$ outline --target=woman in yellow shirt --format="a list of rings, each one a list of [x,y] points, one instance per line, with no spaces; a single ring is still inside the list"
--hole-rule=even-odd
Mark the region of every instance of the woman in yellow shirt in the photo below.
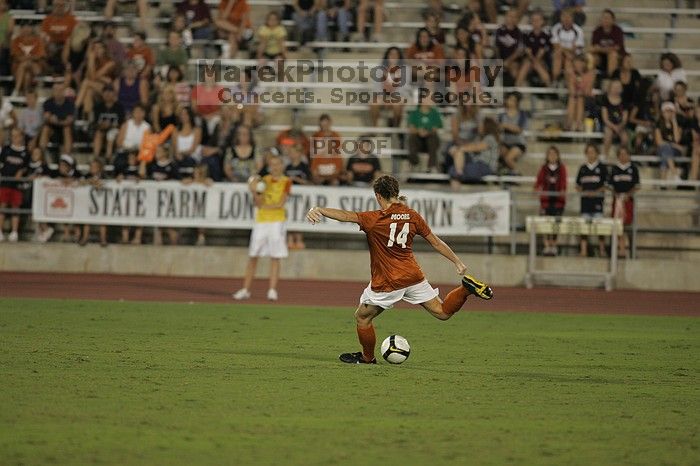
[[[284,59],[286,55],[286,47],[285,43],[287,35],[285,27],[281,25],[281,19],[279,13],[273,11],[268,14],[264,25],[258,28],[257,34],[258,42],[257,57],[259,60],[266,59],[272,60],[277,59]]]

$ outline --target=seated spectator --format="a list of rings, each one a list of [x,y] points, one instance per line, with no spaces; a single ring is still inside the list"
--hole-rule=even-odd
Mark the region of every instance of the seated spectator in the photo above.
[[[182,36],[175,29],[168,32],[167,46],[159,50],[156,61],[159,66],[168,67],[177,67],[182,73],[186,66],[189,58],[187,50],[183,46]]]
[[[571,131],[585,131],[584,121],[586,106],[587,103],[592,96],[593,87],[595,79],[595,72],[588,68],[588,64],[584,56],[578,56],[574,59],[572,68],[567,73],[568,102],[567,103],[567,128]]]
[[[207,135],[213,132],[220,119],[220,110],[222,106],[222,102],[220,97],[223,87],[217,84],[214,75],[205,74],[204,82],[199,83],[193,88],[191,97],[192,107],[197,115],[203,119],[206,126]]]
[[[461,48],[467,51],[467,57],[476,59],[477,55],[474,51],[477,44],[474,44],[472,40],[472,36],[470,35],[469,30],[465,27],[457,27],[454,31],[454,40],[455,44],[453,48],[453,57],[456,50]],[[478,44],[479,48],[482,45]]]
[[[81,84],[75,103],[78,112],[82,113],[91,118],[96,97],[100,94],[105,86],[111,85],[114,78],[116,65],[113,59],[109,56],[108,51],[104,43],[97,41],[90,45],[87,54],[87,62],[85,76]],[[124,102],[125,107],[128,104]]]
[[[582,217],[589,220],[603,217],[603,205],[605,197],[606,186],[608,179],[606,165],[600,162],[599,158],[600,154],[598,147],[592,143],[588,143],[585,148],[586,163],[580,166],[576,180],[576,188],[580,193],[580,212]],[[588,237],[582,236],[580,240],[580,257],[588,257]],[[599,253],[600,258],[606,256],[604,237],[600,236],[598,239]]]
[[[43,33],[47,38],[46,47],[48,64],[54,73],[58,74],[63,72],[63,65],[61,58],[64,45],[68,40],[77,22],[76,18],[70,13],[70,4],[64,0],[54,0],[51,12],[42,20],[41,29]]]
[[[15,127],[11,130],[10,144],[0,148],[0,241],[5,241],[4,224],[6,215],[3,209],[19,209],[22,205],[23,201],[21,187],[22,183],[21,179],[27,176],[30,160],[30,154],[24,142],[24,136],[21,130]],[[7,238],[9,242],[18,242],[18,235],[20,219],[20,214],[14,213],[10,215],[11,225],[11,230]]]
[[[401,125],[405,100],[395,98],[398,96],[406,99],[410,97],[410,89],[407,84],[401,85],[401,75],[405,72],[403,55],[400,49],[396,47],[389,47],[385,53],[382,62],[383,79],[380,81],[373,81],[375,90],[374,97],[374,101],[370,106],[370,118],[372,126],[378,126],[382,110],[386,109],[390,110],[391,116],[387,126],[392,127],[400,127]]]
[[[516,13],[516,24],[529,8],[530,0],[481,0],[483,3],[483,8],[489,23],[497,23],[498,21],[499,7],[506,7]]]
[[[454,163],[449,170],[452,187],[456,189],[460,183],[468,183],[481,182],[484,176],[496,174],[498,168],[500,140],[500,128],[497,122],[491,118],[485,118],[481,130],[481,140],[452,146],[449,151]]]
[[[168,150],[161,145],[156,147],[155,157],[153,161],[148,163],[144,160],[140,160],[139,171],[139,178],[157,181],[176,180],[178,176],[176,163],[171,159]],[[168,235],[170,244],[175,246],[178,242],[178,234],[176,228],[166,228]],[[153,236],[153,245],[162,245],[162,233],[160,227],[154,227]],[[137,229],[132,244],[140,244],[142,232],[142,228]]]
[[[155,59],[155,55],[152,48],[146,43],[146,33],[144,32],[136,31],[133,36],[134,40],[127,52],[127,59],[134,64],[140,77],[148,80],[151,76],[156,62]]]
[[[147,20],[148,7],[147,0],[129,0],[127,3],[123,0],[106,0],[104,15],[107,20],[111,20],[115,14],[117,3],[121,4],[128,3],[136,3],[137,12],[139,19],[139,26],[141,30],[147,30]]]
[[[543,84],[548,87],[551,83],[550,66],[551,68],[551,54],[552,48],[550,35],[544,28],[545,23],[543,13],[539,10],[535,10],[530,16],[530,22],[532,29],[524,38],[524,55],[516,81],[516,86],[525,86],[527,78],[532,70],[536,72]]]
[[[585,0],[552,0],[552,3],[554,12],[552,16],[552,26],[560,21],[561,13],[567,9],[572,12],[574,23],[581,27],[585,24],[586,16],[583,10],[586,2]]]
[[[451,126],[452,144],[458,146],[476,141],[480,136],[484,119],[479,107],[476,105],[465,104],[460,106],[456,112],[451,116]]]
[[[256,57],[259,60],[283,60],[286,55],[286,46],[285,42],[287,38],[287,32],[285,28],[281,23],[281,19],[279,13],[272,11],[267,14],[265,24],[259,27],[256,34],[259,42]]]
[[[639,94],[642,78],[638,70],[633,67],[631,55],[625,52],[621,57],[620,62],[620,66],[612,73],[612,79],[620,81],[623,87],[622,97],[625,102],[636,102],[639,98]]]
[[[140,104],[145,106],[148,102],[148,80],[138,75],[137,67],[133,62],[129,62],[125,66],[121,77],[114,81],[114,87],[118,100],[121,104],[126,115],[130,114],[136,105]]]
[[[74,28],[69,38],[63,46],[61,59],[66,70],[66,74],[68,74],[77,82],[81,82],[87,62],[87,55],[89,47],[94,39],[92,30],[89,24],[85,22],[78,22]]]
[[[409,60],[414,60],[428,63],[435,60],[445,59],[443,47],[438,43],[434,42],[429,31],[425,28],[422,28],[417,31],[414,43],[406,50],[406,58]]]
[[[680,180],[680,173],[677,168],[675,163],[674,158],[681,156],[684,152],[684,148],[681,144],[682,130],[677,118],[676,111],[676,107],[672,101],[666,101],[661,106],[661,117],[655,129],[655,141],[657,149],[657,154],[661,161],[661,178],[668,180]]]
[[[551,146],[547,149],[545,162],[540,169],[538,173],[534,189],[542,193],[540,197],[540,215],[553,216],[560,217],[563,213],[566,204],[567,176],[567,171],[565,166],[561,161],[560,153],[558,147]],[[558,254],[557,245],[557,239],[556,235],[546,235],[544,239],[544,246],[543,255],[550,256],[555,256]]]
[[[172,31],[180,35],[181,41],[184,48],[188,56],[190,55],[190,51],[194,41],[193,37],[192,32],[187,25],[187,21],[186,17],[182,14],[175,14],[172,25]]]
[[[166,86],[158,95],[156,103],[151,108],[150,120],[152,123],[154,131],[159,132],[161,131],[170,124],[177,126],[178,122],[179,108],[179,104],[176,97],[175,88],[171,86]]]
[[[28,147],[30,151],[37,147],[39,134],[43,125],[43,108],[38,105],[38,97],[35,89],[29,89],[26,94],[26,106],[19,111],[17,121],[17,125],[23,133]],[[0,140],[2,140],[2,132],[0,129]]]
[[[680,81],[675,83],[672,95],[674,104],[676,109],[676,115],[678,123],[681,129],[681,146],[690,147],[693,143],[693,130],[697,125],[695,103],[687,94],[687,83]]]
[[[117,63],[120,71],[121,65],[127,61],[127,49],[116,36],[116,24],[110,21],[108,21],[103,24],[102,34],[101,32],[100,38],[105,44],[109,52],[109,56]]]
[[[192,158],[191,170],[197,162],[201,160],[201,144],[202,132],[200,127],[196,124],[192,110],[188,108],[181,108],[179,115],[179,124],[176,131],[173,133],[172,138],[174,142],[173,146],[176,162],[181,163],[182,159]]]
[[[352,39],[354,42],[366,40],[367,37],[366,32],[367,12],[370,7],[370,0],[358,0],[356,16],[357,23],[356,27],[357,33]],[[375,42],[382,42],[383,40],[382,30],[384,18],[384,0],[374,0],[373,5],[373,10],[374,30],[370,37],[371,40]]]
[[[235,58],[239,50],[253,37],[252,24],[250,17],[250,6],[246,0],[221,0],[219,4],[219,17],[214,21],[220,37],[228,39],[228,50],[225,50],[222,58]]]
[[[243,125],[239,125],[236,129],[234,138],[230,147],[226,154],[224,165],[224,172],[227,179],[233,182],[245,182],[252,176],[257,174],[262,167],[262,163],[257,156],[256,147],[250,127]]]
[[[443,127],[442,118],[430,96],[421,101],[417,108],[409,113],[407,118],[409,130],[408,144],[409,150],[408,158],[411,165],[416,166],[419,162],[418,154],[421,152],[428,152],[428,172],[437,172],[438,166],[438,160],[437,156],[440,145],[440,139],[437,131]]]
[[[176,8],[177,14],[184,16],[186,20],[187,28],[191,30],[193,39],[198,40],[210,40],[213,36],[212,19],[209,7],[204,0],[183,0]]]
[[[14,107],[9,98],[5,97],[0,94],[0,147],[4,144],[9,130],[16,125],[17,117]]]
[[[661,102],[660,93],[657,87],[649,85],[635,100],[635,104],[631,110],[629,120],[634,131],[634,139],[632,142],[632,150],[637,154],[648,154],[652,153],[655,146],[655,130],[656,124],[661,116]]]
[[[453,55],[448,73],[449,83],[448,90],[456,95],[460,95],[470,97],[479,94],[481,86],[481,73],[477,70],[476,72],[469,69],[470,62],[467,50],[457,46],[453,51]],[[406,92],[409,96],[411,92]]]
[[[375,179],[381,175],[381,167],[380,162],[376,155],[372,153],[373,142],[369,137],[361,137],[358,141],[357,152],[348,159],[346,167],[346,180],[348,184],[359,186],[369,186]]]
[[[320,3],[315,0],[294,0],[290,3],[293,9],[292,18],[295,24],[293,40],[299,42],[302,47],[305,43],[315,39],[315,33],[319,32],[317,15],[321,7]]]
[[[495,31],[495,43],[498,57],[502,60],[504,68],[507,73],[511,86],[520,74],[520,64],[524,53],[523,42],[523,35],[521,31],[518,27],[519,18],[517,12],[513,9],[509,9],[505,16],[505,22]]]
[[[551,42],[553,46],[553,55],[552,76],[553,80],[558,80],[563,71],[569,70],[572,66],[574,57],[580,53],[585,45],[584,34],[583,30],[573,22],[573,15],[571,10],[564,10],[561,15],[561,21],[553,26],[551,33]]]
[[[498,117],[498,121],[502,130],[501,141],[504,148],[502,159],[506,174],[515,174],[517,162],[526,152],[527,148],[527,144],[523,132],[527,130],[529,125],[529,118],[528,113],[520,109],[521,94],[517,93],[511,93],[506,96],[505,103],[505,111],[500,113]]]
[[[606,75],[609,79],[618,68],[620,57],[625,54],[624,38],[624,34],[622,30],[615,22],[615,16],[612,10],[606,8],[602,13],[599,26],[593,31],[592,40],[590,51],[596,59],[596,67],[606,73]]]
[[[42,70],[46,67],[46,52],[44,43],[40,37],[29,22],[23,22],[20,28],[19,34],[12,40],[11,51],[12,72],[15,83],[13,95],[19,95],[23,93],[32,85],[34,78],[42,74]]]
[[[232,106],[234,119],[239,124],[244,124],[253,128],[258,127],[263,121],[264,116],[262,107],[259,104],[259,90],[257,85],[255,73],[250,69],[246,69],[240,82],[233,87],[231,91],[234,102],[238,105]]]
[[[74,120],[75,109],[72,101],[65,97],[65,84],[61,83],[54,83],[52,90],[52,97],[46,100],[43,105],[44,114],[43,118],[44,124],[40,136],[39,146],[45,150],[50,142],[50,138],[56,133],[62,136],[63,144],[62,153],[70,153],[72,149],[73,137],[72,128]]]
[[[280,132],[276,137],[276,146],[282,153],[284,147],[297,144],[301,145],[304,156],[309,156],[311,144],[309,139],[305,134],[301,125],[296,124],[288,129]]]
[[[227,149],[232,143],[235,133],[236,125],[233,118],[232,106],[224,106],[221,110],[220,120],[211,132],[206,125],[202,128],[202,154],[204,158],[216,156],[216,162],[219,166],[217,170],[210,165],[208,175],[215,181],[220,181],[223,176],[223,168],[222,161]]]
[[[620,146],[617,151],[618,162],[610,168],[610,178],[609,182],[613,191],[613,217],[621,219],[624,226],[628,226],[632,224],[634,220],[634,194],[639,188],[640,179],[637,167],[632,163],[630,153],[626,147]],[[620,236],[618,243],[618,256],[623,257],[627,257],[628,244],[629,244],[627,232]]]
[[[440,24],[441,18],[439,14],[433,10],[429,10],[422,14],[424,22],[424,28],[428,30],[430,34],[433,41],[443,46],[445,45],[446,39],[444,30],[441,28]]]
[[[102,185],[102,181],[105,177],[104,170],[104,163],[99,159],[93,159],[90,163],[88,176],[83,181],[84,184],[88,184],[96,188],[100,188]],[[82,228],[82,235],[78,242],[79,246],[85,246],[89,241],[91,229],[91,225],[85,223]],[[105,248],[107,245],[107,225],[99,225],[98,227],[100,246]]]
[[[627,146],[628,140],[626,129],[629,113],[625,103],[622,99],[622,86],[619,80],[614,80],[609,83],[607,92],[603,99],[601,110],[601,116],[604,136],[603,143],[604,147],[603,152],[607,158],[609,154],[609,149],[615,138],[619,140],[620,145]]]
[[[332,185],[339,185],[341,181],[341,177],[343,170],[343,160],[339,152],[341,135],[332,129],[332,120],[329,114],[322,114],[319,119],[319,130],[312,135],[311,169],[313,178],[315,184]]]
[[[125,112],[123,106],[117,99],[117,95],[113,87],[108,86],[103,89],[101,102],[96,105],[92,122],[94,130],[93,147],[93,157],[96,159],[101,158],[103,146],[105,149],[105,159],[111,162],[118,134],[121,127],[125,119]]]
[[[681,62],[678,56],[672,53],[665,53],[661,55],[659,69],[656,80],[656,86],[660,89],[661,98],[664,100],[670,100],[674,84],[679,81],[687,83],[687,78],[686,73],[682,66]]]
[[[145,133],[151,129],[151,125],[145,120],[145,107],[138,103],[133,109],[131,117],[122,124],[117,139],[117,150],[125,155],[129,153],[138,153],[140,147]]]
[[[189,107],[191,103],[191,86],[184,78],[184,74],[180,68],[175,66],[170,66],[167,72],[166,79],[162,87],[163,90],[169,87],[172,88],[175,93],[178,105],[182,107]]]
[[[287,154],[289,161],[285,169],[285,175],[289,177],[294,185],[306,185],[313,184],[311,180],[312,176],[309,165],[304,160],[305,157],[303,145],[296,143],[289,147]]]
[[[8,75],[11,73],[10,66],[10,47],[14,29],[15,21],[11,14],[6,0],[0,0],[0,75]]]

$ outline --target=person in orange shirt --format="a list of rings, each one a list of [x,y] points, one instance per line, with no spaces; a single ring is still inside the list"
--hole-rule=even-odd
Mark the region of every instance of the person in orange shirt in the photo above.
[[[228,38],[229,47],[228,56],[223,58],[235,58],[238,51],[245,42],[253,37],[252,24],[250,17],[250,6],[246,0],[221,0],[219,7],[219,15],[215,22],[220,37],[224,38]]]
[[[366,235],[370,254],[371,282],[363,292],[355,316],[358,337],[362,348],[361,352],[340,354],[341,362],[356,364],[377,364],[374,355],[376,340],[373,319],[385,310],[402,300],[412,304],[419,304],[438,320],[449,320],[464,304],[470,294],[486,300],[493,298],[493,291],[489,286],[466,274],[466,266],[445,242],[435,235],[420,214],[406,205],[408,200],[399,195],[399,182],[391,175],[383,175],[374,182],[373,187],[379,210],[363,212],[355,212],[323,207],[312,207],[307,214],[307,219],[314,224],[321,222],[326,217],[342,222],[356,223]],[[412,246],[415,235],[422,236],[437,251],[453,263],[458,274],[462,276],[461,285],[455,288],[441,301],[438,289],[433,289],[426,279],[413,254]]]
[[[19,35],[13,39],[11,46],[12,68],[12,72],[15,79],[15,86],[13,94],[16,95],[30,87],[34,77],[41,73],[45,65],[46,52],[43,41],[30,24],[25,22],[21,27]]]
[[[146,44],[146,32],[138,31],[134,33],[134,39],[132,45],[127,52],[127,58],[136,65],[140,75],[142,78],[147,79],[151,77],[151,74],[156,62],[155,59],[155,55],[151,47]]]
[[[51,68],[56,72],[63,72],[63,65],[61,58],[63,49],[77,23],[76,18],[70,12],[70,7],[66,0],[54,0],[52,10],[43,20],[41,24],[41,28],[42,32],[47,38],[46,44],[48,61]]]
[[[340,185],[341,177],[343,173],[343,160],[340,154],[341,135],[331,129],[332,120],[329,114],[322,114],[319,119],[319,130],[312,135],[311,142],[311,151],[310,155],[312,176],[315,184],[330,185]]]

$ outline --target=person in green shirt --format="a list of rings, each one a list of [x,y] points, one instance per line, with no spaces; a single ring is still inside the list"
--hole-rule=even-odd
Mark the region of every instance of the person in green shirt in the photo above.
[[[408,142],[409,150],[408,158],[410,163],[415,166],[419,163],[418,152],[427,152],[429,156],[428,165],[428,171],[433,172],[437,171],[437,156],[440,144],[440,139],[437,131],[443,127],[442,118],[438,110],[434,105],[431,98],[425,98],[419,104],[416,109],[410,112],[408,116],[409,134]]]
[[[160,66],[176,66],[183,70],[187,63],[189,57],[185,48],[183,47],[181,35],[177,31],[171,30],[168,34],[168,43],[166,47],[159,50],[157,57],[157,64]]]

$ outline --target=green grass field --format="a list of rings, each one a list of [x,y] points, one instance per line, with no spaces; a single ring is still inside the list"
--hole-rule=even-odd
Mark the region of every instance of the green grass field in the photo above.
[[[449,322],[438,322],[422,311],[390,310],[377,319],[378,339],[395,332],[406,336],[414,347],[410,359],[402,366],[347,366],[337,361],[337,353],[357,348],[351,309],[313,309],[253,306],[39,300],[0,300],[0,465],[15,464],[283,464],[287,465],[376,464],[526,464],[541,465],[700,464],[698,429],[700,422],[700,319],[679,318],[508,313],[461,313]]]

